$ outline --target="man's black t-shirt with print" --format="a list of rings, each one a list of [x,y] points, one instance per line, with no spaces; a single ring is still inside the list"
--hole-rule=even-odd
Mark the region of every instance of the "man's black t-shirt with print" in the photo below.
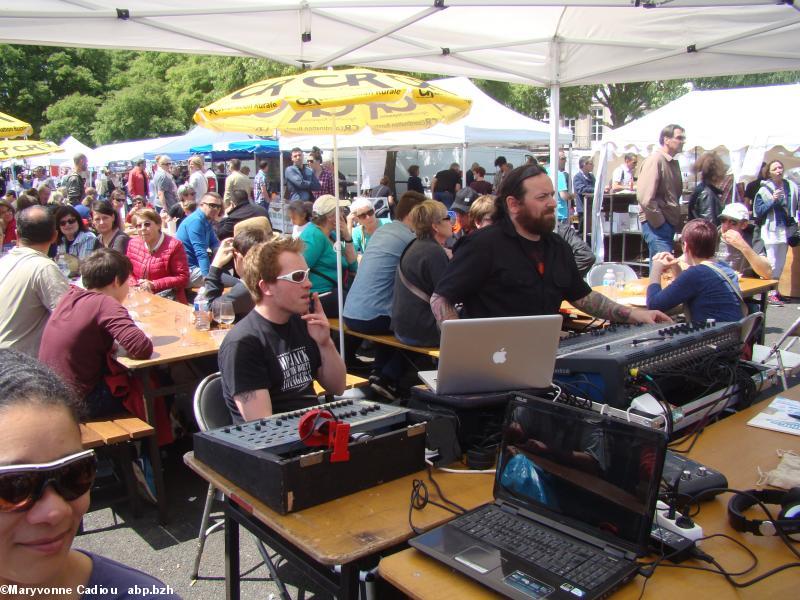
[[[242,423],[243,419],[234,401],[234,396],[247,392],[263,389],[268,390],[271,398],[273,413],[288,412],[316,404],[312,382],[321,364],[319,349],[315,341],[309,336],[306,323],[299,316],[293,315],[286,324],[271,323],[254,309],[227,334],[220,348],[219,360],[224,398],[235,423]]]

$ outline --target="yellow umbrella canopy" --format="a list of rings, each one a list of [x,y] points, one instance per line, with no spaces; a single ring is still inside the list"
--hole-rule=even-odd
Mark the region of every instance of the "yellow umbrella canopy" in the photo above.
[[[66,151],[56,144],[48,141],[18,140],[0,140],[0,161],[15,158],[27,157],[52,154]]]
[[[471,100],[456,95],[423,81],[404,75],[384,73],[362,68],[340,70],[311,70],[296,75],[274,78],[254,83],[196,111],[193,120],[206,128],[272,136],[276,131],[285,135],[353,134],[367,127],[376,133],[394,131],[427,129],[441,122],[449,123],[464,117],[471,109]]]
[[[28,123],[11,116],[4,113],[0,112],[0,138],[10,138],[32,134],[32,126]]]

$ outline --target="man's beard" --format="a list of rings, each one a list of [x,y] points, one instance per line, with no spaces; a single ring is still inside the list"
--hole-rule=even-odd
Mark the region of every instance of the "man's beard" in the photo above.
[[[555,214],[555,209],[544,213],[537,217],[532,215],[528,207],[522,205],[520,210],[516,217],[517,224],[530,234],[537,235],[545,234],[554,231],[556,219]]]

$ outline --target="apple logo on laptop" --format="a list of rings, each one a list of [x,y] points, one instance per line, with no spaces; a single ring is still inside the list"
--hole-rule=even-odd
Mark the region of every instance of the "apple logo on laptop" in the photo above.
[[[504,348],[502,348],[492,354],[492,359],[495,364],[502,364],[506,362],[507,358],[507,353]]]

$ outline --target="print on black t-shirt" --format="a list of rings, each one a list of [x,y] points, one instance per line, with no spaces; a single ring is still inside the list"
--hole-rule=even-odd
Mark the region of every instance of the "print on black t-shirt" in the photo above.
[[[303,387],[312,381],[310,359],[304,346],[278,355],[277,359],[281,367],[283,374],[283,384],[281,390],[283,392]]]

